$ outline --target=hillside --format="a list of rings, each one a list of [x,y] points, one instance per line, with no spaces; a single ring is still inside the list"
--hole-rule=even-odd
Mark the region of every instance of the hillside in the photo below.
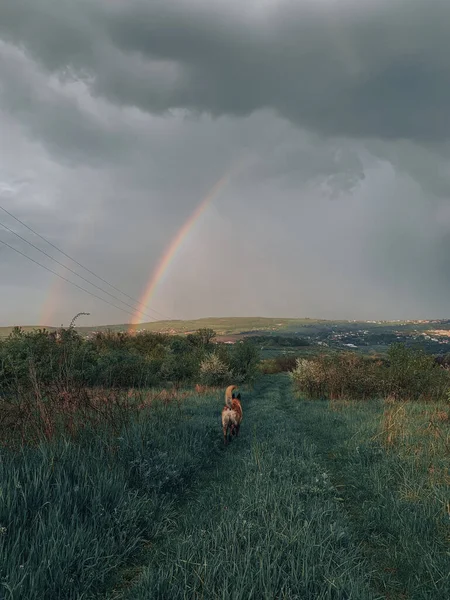
[[[450,334],[450,320],[370,321],[353,321],[345,320],[335,321],[322,319],[302,318],[231,317],[208,317],[194,320],[185,320],[155,321],[140,324],[134,331],[164,332],[171,334],[186,334],[201,328],[211,328],[217,333],[217,341],[226,341],[230,342],[250,336],[263,336],[267,339],[260,340],[266,354],[271,346],[281,346],[274,340],[275,336],[288,336],[308,341],[309,345],[339,349],[353,349],[362,352],[384,352],[392,342],[401,342],[418,347],[433,353],[445,353],[449,350]],[[110,330],[115,332],[128,330],[129,324],[118,324],[75,328],[83,337],[92,335],[94,332]],[[14,329],[10,327],[0,327],[0,338],[6,338]],[[36,330],[38,326],[23,326],[24,331]],[[48,330],[55,330],[55,327],[47,327]],[[289,346],[295,347],[295,342]]]
[[[244,317],[207,317],[193,320],[170,320],[153,321],[140,324],[134,330],[143,331],[179,333],[185,333],[202,328],[213,328],[219,335],[236,334],[247,332],[272,331],[292,331],[299,327],[303,327],[312,324],[326,324],[326,320],[286,318]],[[87,334],[97,331],[128,331],[130,325],[126,323],[118,324],[84,327],[75,327],[80,334]],[[5,337],[11,333],[13,326],[0,327],[0,337]],[[28,325],[23,327],[27,332],[44,326],[32,326]],[[49,330],[56,330],[54,326],[45,326]]]

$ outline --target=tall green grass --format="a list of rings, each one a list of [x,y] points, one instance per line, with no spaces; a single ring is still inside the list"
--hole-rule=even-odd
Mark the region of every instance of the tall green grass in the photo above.
[[[365,557],[370,561],[374,585],[385,598],[394,599],[422,600],[450,598],[450,478],[448,469],[450,433],[450,414],[448,404],[441,403],[398,402],[389,401],[351,402],[299,401],[294,412],[295,417],[302,424],[303,434],[315,440],[321,456],[325,459],[352,521],[352,529],[357,540],[363,544]]]
[[[450,598],[450,478],[448,470],[450,443],[450,409],[446,402],[401,402],[391,397],[384,401],[307,401],[296,398],[287,375],[261,377],[252,391],[241,389],[244,418],[240,433],[226,450],[222,445],[220,419],[223,390],[201,396],[179,392],[136,397],[141,409],[120,410],[120,419],[93,421],[67,437],[60,432],[34,446],[23,446],[20,451],[0,447],[0,596],[14,600],[63,599],[142,600],[146,599],[317,600],[418,600]]]
[[[154,541],[168,532],[175,514],[174,505],[201,473],[215,463],[220,441],[219,413],[221,404],[217,397],[194,397],[181,405],[157,403],[138,417],[134,415],[119,435],[106,426],[102,428],[88,427],[81,431],[77,442],[59,438],[19,452],[0,448],[0,588],[4,598],[18,600],[68,599],[93,598],[112,586],[118,570],[138,556],[145,541]]]

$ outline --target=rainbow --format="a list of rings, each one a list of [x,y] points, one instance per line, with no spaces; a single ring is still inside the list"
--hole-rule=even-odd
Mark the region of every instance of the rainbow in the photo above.
[[[72,254],[82,245],[88,232],[89,226],[95,225],[99,219],[103,217],[103,201],[101,197],[89,204],[89,208],[85,211],[83,220],[79,221],[66,242],[68,245],[66,251]],[[52,322],[57,310],[61,305],[61,296],[64,289],[64,281],[58,277],[54,276],[48,293],[45,301],[42,307],[39,322],[39,326],[53,326],[57,324]],[[65,273],[58,267],[56,270],[60,273]]]
[[[45,327],[52,326],[52,322],[53,316],[56,311],[57,307],[59,303],[59,299],[62,286],[62,280],[54,276],[52,283],[45,302],[41,310],[41,315],[39,321],[39,327]]]
[[[198,205],[193,212],[179,230],[172,240],[159,261],[140,299],[140,308],[144,307],[150,303],[158,285],[160,284],[164,276],[176,255],[178,250],[195,224],[228,182],[232,175],[235,174],[238,168],[231,168],[213,187],[202,201]],[[130,324],[129,331],[133,331],[142,320],[140,311],[136,311]]]

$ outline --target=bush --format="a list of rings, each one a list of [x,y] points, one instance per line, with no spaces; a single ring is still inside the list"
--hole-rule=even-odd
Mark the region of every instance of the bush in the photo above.
[[[297,359],[296,366],[290,375],[298,390],[304,392],[310,397],[347,398],[370,398],[378,396],[390,396],[402,399],[435,399],[444,397],[449,386],[449,372],[439,367],[432,356],[426,355],[423,351],[410,349],[401,344],[394,344],[389,349],[387,362],[360,356],[352,352],[336,354],[323,354],[313,359]]]
[[[382,393],[383,385],[383,378],[380,363],[373,361],[349,352],[340,354],[321,355],[314,359],[297,359],[297,364],[291,375],[298,389],[307,393],[309,397],[350,398],[361,398],[372,397]]]
[[[123,349],[111,351],[101,356],[98,360],[96,382],[98,385],[119,388],[138,387],[147,387],[156,384],[159,379],[159,363],[153,365],[152,361],[141,355]]]
[[[145,392],[146,388],[174,382],[175,386],[201,382],[209,386],[237,383],[242,381],[254,377],[258,356],[244,346],[232,352],[222,344],[213,344],[214,352],[206,350],[211,343],[211,332],[206,330],[199,333],[194,342],[185,337],[143,333],[136,335],[110,332],[98,333],[91,339],[84,339],[72,328],[49,332],[41,329],[28,334],[17,327],[8,338],[0,341],[0,444],[17,447],[27,442],[36,444],[42,439],[51,440],[61,430],[76,438],[84,423],[96,424],[107,422],[113,429],[120,427],[125,414],[140,404],[134,400]],[[238,373],[233,374],[230,364],[233,359]]]
[[[189,352],[178,353],[172,350],[167,355],[161,367],[161,376],[163,381],[171,381],[177,384],[180,384],[193,381],[198,379],[199,369],[199,357],[193,352],[189,353]]]
[[[230,368],[233,374],[235,382],[239,384],[245,382],[250,383],[254,381],[260,371],[259,370],[260,357],[259,350],[252,344],[248,340],[235,344],[230,354]]]
[[[74,406],[85,401],[87,390],[99,387],[113,388],[117,390],[131,388],[141,389],[170,382],[177,385],[202,382],[207,385],[221,385],[225,383],[240,383],[253,380],[258,371],[259,354],[257,350],[248,343],[239,344],[231,350],[223,344],[213,344],[214,331],[205,329],[188,336],[173,336],[145,332],[135,335],[109,331],[97,333],[90,339],[83,339],[73,327],[52,332],[40,330],[28,334],[16,327],[8,338],[0,341],[0,426],[3,420],[2,411],[8,424],[20,421],[43,422],[49,437],[56,419],[51,414],[60,415],[59,404],[65,405],[70,397],[70,405]]]
[[[210,386],[221,386],[230,384],[233,378],[233,374],[229,369],[227,364],[221,360],[217,354],[211,352],[200,364],[200,381],[203,385]]]
[[[211,329],[207,328],[202,328],[197,330],[194,334],[189,334],[187,337],[187,341],[194,347],[203,349],[207,350],[212,348],[212,341],[216,336],[215,332]]]
[[[388,349],[388,359],[389,365],[387,381],[387,391],[389,395],[399,398],[420,399],[436,399],[444,396],[449,384],[448,371],[441,368],[436,362],[433,356],[427,355],[424,351],[408,349],[402,344],[395,343]]]
[[[90,369],[88,363],[93,357],[83,351],[83,342],[76,332],[70,329],[51,333],[42,329],[27,334],[19,328],[15,328],[7,340],[0,343],[0,392],[7,393],[12,387],[16,388],[27,389],[34,386],[36,381],[44,385],[48,385],[54,381],[55,377],[62,378],[81,378],[85,368]],[[29,376],[32,371],[34,376]]]

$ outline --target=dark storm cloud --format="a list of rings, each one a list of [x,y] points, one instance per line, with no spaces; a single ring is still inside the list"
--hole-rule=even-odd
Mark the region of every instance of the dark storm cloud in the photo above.
[[[450,214],[446,204],[450,189],[448,162],[450,42],[450,4],[442,1],[341,2],[321,1],[272,2],[224,0],[220,3],[195,0],[78,0],[0,0],[0,203],[81,262],[134,297],[140,297],[154,269],[176,233],[215,184],[237,163],[243,168],[224,187],[179,250],[151,306],[178,318],[251,314],[353,318],[445,317],[450,281],[448,269]],[[55,289],[53,277],[0,245],[3,302],[0,322],[38,322],[52,296],[55,311],[46,323],[67,323],[81,309],[92,313],[82,323],[126,322],[129,316],[63,284]],[[31,256],[30,248],[0,230],[0,239],[11,240]],[[59,271],[58,267],[35,253],[33,257]]]
[[[51,71],[67,71],[68,66],[88,81],[93,92],[121,105],[138,107],[149,112],[162,112],[178,107],[214,114],[247,115],[258,109],[269,108],[299,125],[324,134],[360,137],[401,138],[423,141],[447,139],[450,132],[450,59],[449,44],[450,3],[443,0],[424,2],[402,0],[373,2],[281,2],[273,5],[191,2],[97,0],[73,3],[48,0],[3,0],[0,10],[0,26],[3,37],[24,46]]]
[[[83,85],[73,84],[72,94],[56,78],[50,82],[44,75],[23,52],[0,41],[0,106],[14,118],[29,128],[34,138],[42,140],[60,161],[75,162],[85,161],[88,157],[90,164],[99,164],[123,158],[122,144],[127,142],[125,133],[113,123],[104,121],[100,115],[91,114],[80,104],[78,96],[83,92]]]

